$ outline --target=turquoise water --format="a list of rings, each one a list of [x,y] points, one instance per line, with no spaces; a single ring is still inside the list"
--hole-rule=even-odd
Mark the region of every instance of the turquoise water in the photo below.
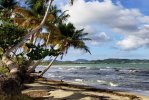
[[[110,89],[115,90],[119,90],[137,92],[145,95],[149,95],[149,64],[64,64],[60,65],[53,65],[52,68],[47,71],[48,72],[43,76],[49,79],[63,80],[69,82],[77,84],[82,84],[92,86],[99,88]],[[44,67],[41,66],[37,68],[37,71],[42,70]]]

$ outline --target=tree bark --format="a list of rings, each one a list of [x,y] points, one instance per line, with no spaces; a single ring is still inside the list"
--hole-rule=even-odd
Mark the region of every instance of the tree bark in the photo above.
[[[42,75],[51,67],[53,63],[56,59],[58,56],[55,56],[55,57],[50,63],[47,67],[47,68],[44,69],[40,75],[40,76],[44,76]]]
[[[10,59],[9,58],[9,57],[4,55],[3,57],[2,55],[2,60],[3,64],[5,64],[6,65],[10,72],[11,73],[17,73],[18,71],[18,65]]]
[[[43,59],[42,59],[38,61],[33,64],[34,65],[30,67],[32,68],[29,68],[27,72],[30,73],[34,71],[37,66],[41,63]]]

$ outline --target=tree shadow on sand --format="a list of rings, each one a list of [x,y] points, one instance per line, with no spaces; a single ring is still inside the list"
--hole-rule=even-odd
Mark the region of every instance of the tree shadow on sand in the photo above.
[[[126,97],[131,99],[129,100],[142,100],[138,97],[133,95],[121,94],[120,94],[115,91],[106,90],[102,89],[97,89],[92,87],[77,85],[69,84],[61,82],[56,82],[48,83],[50,82],[45,82],[37,81],[39,82],[35,82],[41,85],[39,86],[40,85],[35,86],[35,84],[34,84],[27,89],[31,90],[39,90],[46,91],[42,93],[41,91],[36,91],[36,94],[35,91],[34,92],[30,92],[26,93],[31,95],[28,96],[30,96],[34,99],[32,100],[111,100],[114,99],[109,96],[98,95],[91,93],[91,94],[87,92],[90,92],[107,93],[112,95]],[[34,94],[38,96],[33,96]]]
[[[70,95],[65,97],[58,97],[54,96],[44,97],[37,97],[32,100],[113,100],[111,99],[107,96],[103,96],[91,95],[79,93],[74,93]]]
[[[58,99],[60,98],[54,97],[53,96],[53,100],[58,100],[56,99],[63,100],[81,100],[79,99],[83,100],[86,100],[87,98],[91,100],[109,100],[110,98],[106,96],[103,96],[91,95],[79,93],[73,93],[72,95],[62,98]]]

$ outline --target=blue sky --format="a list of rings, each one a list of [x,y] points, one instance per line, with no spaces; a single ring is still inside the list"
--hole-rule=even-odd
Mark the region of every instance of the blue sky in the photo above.
[[[64,3],[59,3],[60,0],[55,0],[56,4],[60,4],[60,7],[64,10],[69,10],[68,12],[71,16],[68,21],[72,22],[78,29],[83,28],[85,28],[85,32],[89,32],[89,37],[93,40],[85,43],[89,46],[89,47],[91,51],[92,55],[85,53],[82,51],[71,48],[66,56],[64,56],[63,60],[67,60],[86,59],[90,60],[95,59],[118,58],[139,59],[149,59],[149,51],[148,53],[149,47],[149,5],[148,0],[76,0],[73,6],[71,6],[65,2],[65,0],[62,2]]]

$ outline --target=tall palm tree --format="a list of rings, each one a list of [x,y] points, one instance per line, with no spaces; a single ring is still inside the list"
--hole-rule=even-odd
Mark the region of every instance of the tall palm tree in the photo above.
[[[12,19],[14,22],[14,24],[19,26],[20,27],[27,28],[29,30],[28,34],[27,34],[23,37],[22,41],[7,51],[6,51],[4,56],[3,57],[2,62],[3,60],[5,64],[6,63],[7,66],[12,66],[13,64],[15,69],[16,68],[17,65],[12,61],[11,60],[11,64],[6,62],[10,61],[10,59],[8,57],[9,53],[15,50],[16,49],[17,49],[24,44],[24,42],[28,39],[35,39],[43,36],[44,37],[46,36],[47,38],[47,34],[40,34],[40,29],[45,25],[47,26],[49,31],[51,31],[49,32],[55,35],[52,35],[48,33],[48,37],[48,39],[45,39],[45,41],[50,41],[48,40],[52,38],[50,38],[49,37],[53,36],[55,38],[60,36],[56,36],[61,34],[60,33],[59,29],[55,27],[55,24],[51,23],[55,18],[54,19],[54,15],[51,14],[53,13],[49,13],[50,8],[52,4],[53,0],[49,0],[51,1],[49,5],[46,8],[47,8],[46,11],[45,11],[45,7],[43,6],[45,2],[43,2],[48,0],[29,0],[32,1],[36,1],[31,3],[33,3],[30,8],[31,9],[26,9],[22,8],[19,6],[15,6],[12,11],[13,11],[14,16],[15,15]],[[39,12],[44,11],[46,12],[45,13],[45,14]],[[5,1],[10,1],[8,0],[2,0]],[[40,37],[35,37],[36,35]],[[16,69],[13,71],[14,73],[16,70]],[[31,36],[34,38],[30,38]]]
[[[56,26],[56,27],[54,27],[50,25],[48,24],[50,23],[46,23],[47,26],[53,28],[51,29],[55,30],[55,31],[54,35],[52,31],[49,32],[53,34],[46,33],[42,34],[37,34],[37,35],[36,37],[44,40],[43,44],[41,45],[45,47],[46,47],[50,45],[51,49],[48,55],[51,56],[56,55],[54,54],[58,51],[54,51],[52,48],[58,43],[60,38],[61,38],[61,34],[60,30],[57,28],[57,25],[59,25],[61,23],[65,22],[69,16],[70,15],[66,14],[66,11],[62,12],[61,10],[57,9],[58,8],[54,5],[55,6],[51,6],[50,11],[51,11],[51,15],[55,16],[54,17],[54,19],[49,22],[53,24]],[[38,61],[29,68],[28,72],[34,72],[34,71],[36,67],[41,61],[40,59],[39,61]],[[60,34],[56,34],[56,33],[60,33]],[[52,52],[54,53],[51,53]]]
[[[44,10],[45,14],[39,12],[43,9],[43,6],[41,6],[40,6],[40,2],[43,5],[43,1],[42,3],[41,0],[34,0],[38,2],[39,3],[34,3],[38,5],[38,6],[33,6],[34,10],[26,9],[22,8],[18,6],[13,7],[11,8],[11,6],[7,6],[8,1],[15,1],[13,0],[0,0],[0,2],[0,3],[4,5],[5,6],[0,6],[0,9],[6,9],[6,7],[10,7],[11,9],[12,10],[7,10],[8,12],[10,11],[10,14],[4,13],[5,16],[2,15],[3,18],[1,19],[5,20],[5,17],[9,16],[10,19],[11,14],[14,15],[10,20],[11,21],[13,21],[15,26],[20,27],[22,27],[28,29],[28,31],[25,35],[21,40],[21,41],[12,47],[3,54],[2,58],[2,62],[8,67],[10,71],[10,75],[12,75],[14,79],[14,84],[10,78],[10,80],[12,84],[8,85],[12,88],[11,90],[17,94],[18,93],[20,93],[19,89],[18,90],[19,92],[16,92],[16,89],[20,87],[21,82],[22,78],[20,78],[20,74],[17,74],[21,71],[17,68],[19,67],[17,63],[10,59],[13,57],[10,57],[10,52],[12,52],[16,50],[22,46],[28,39],[32,39],[31,36],[34,38],[35,33],[39,33],[43,26],[47,25],[50,32],[50,33],[54,34],[58,34],[60,33],[59,29],[55,26],[56,25],[50,22],[53,21],[54,18],[49,11],[52,4],[53,0],[48,0],[51,1],[46,7],[46,10]],[[1,85],[5,87],[2,88],[6,88],[6,85]],[[9,80],[7,81],[6,79],[6,83],[10,81]],[[1,1],[5,1],[5,3],[1,2]],[[40,8],[38,9],[37,9],[38,7]],[[15,83],[18,82],[18,84]],[[5,89],[7,91],[8,93],[7,89]],[[35,13],[32,12],[34,11]],[[40,35],[42,36],[41,33]],[[37,10],[37,14],[36,12]],[[0,16],[1,18],[1,14]],[[24,54],[23,56],[25,56]],[[9,92],[10,94],[10,91]]]
[[[18,44],[6,51],[2,58],[3,63],[7,65],[8,66],[13,67],[10,69],[13,69],[9,72],[16,73],[18,70],[18,65],[16,63],[9,59],[9,56],[8,58],[10,51],[11,53],[14,49],[18,49],[23,43],[24,45],[24,43],[29,37],[35,33],[40,32],[38,31],[42,28],[46,21],[49,14],[49,9],[51,6],[53,0],[50,0],[52,1],[48,4],[47,9],[45,12],[45,15],[41,18],[43,19],[39,21],[41,22],[37,25],[23,37],[22,42],[21,40]],[[14,20],[18,21],[19,19],[23,20],[22,19],[25,21],[22,21],[23,23],[28,20],[27,17],[29,17],[31,14],[27,12],[28,11],[22,9],[19,7],[15,7],[13,11],[16,15],[14,18]],[[17,21],[15,24],[17,25]],[[35,22],[37,21],[32,21]],[[18,26],[20,25],[19,23]],[[26,13],[26,17],[25,15]]]
[[[59,48],[58,48],[61,52],[56,55],[55,57],[50,63],[47,67],[47,68],[44,69],[40,75],[41,76],[51,67],[53,63],[60,54],[62,54],[63,57],[63,54],[67,54],[67,52],[70,47],[75,47],[73,48],[78,49],[85,50],[83,51],[90,53],[91,55],[91,53],[88,47],[86,46],[84,41],[89,40],[91,40],[85,36],[89,35],[87,34],[89,33],[83,33],[83,29],[79,30],[76,30],[76,29],[73,24],[70,23],[66,24],[60,23],[58,26],[59,29],[61,33],[61,37],[58,44],[59,44]]]
[[[83,33],[84,29],[78,30],[76,30],[76,29],[72,23],[67,23],[69,24],[59,24],[58,27],[59,28],[61,32],[61,36],[60,43],[63,44],[60,48],[61,50],[62,51],[66,53],[68,52],[66,51],[70,48],[68,47],[73,47],[77,49],[81,49],[89,53],[90,53],[90,52],[87,46],[86,46],[84,41],[87,41],[91,39],[87,38],[88,33]]]

